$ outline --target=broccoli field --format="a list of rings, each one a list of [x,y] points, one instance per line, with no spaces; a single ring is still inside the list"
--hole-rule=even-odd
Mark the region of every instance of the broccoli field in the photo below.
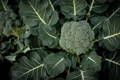
[[[0,0],[0,80],[120,80],[120,40],[120,0]]]

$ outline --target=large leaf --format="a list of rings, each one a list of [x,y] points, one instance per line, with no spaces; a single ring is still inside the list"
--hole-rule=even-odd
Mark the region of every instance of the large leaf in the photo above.
[[[79,69],[78,70],[71,72],[67,75],[66,80],[97,80],[95,73],[96,74],[94,71],[93,73],[92,70],[84,70],[84,71]]]
[[[13,66],[11,72],[12,70],[12,79],[15,80],[47,80],[47,76],[46,72],[44,68],[44,64],[42,62],[41,58],[39,54],[43,54],[45,53],[43,51],[40,52],[43,52],[43,53],[39,53],[35,52],[36,53],[31,53],[31,54],[27,56],[29,57],[23,56],[23,57],[19,59],[20,60],[16,62]]]
[[[64,72],[64,71],[66,67],[66,62],[64,57],[60,55],[55,54],[51,54],[49,55],[45,58],[44,59],[44,63],[46,64],[46,68],[48,73],[50,76],[50,77],[54,77],[58,75],[63,72]]]
[[[96,52],[91,52],[90,54],[85,56],[84,58],[83,56],[83,59],[81,63],[81,68],[84,70],[91,70],[95,72],[102,70],[101,69],[101,57],[96,54]]]
[[[96,4],[94,5],[92,10],[96,13],[102,13],[106,11],[108,9],[109,5],[107,4],[101,4],[103,5],[99,4]]]
[[[38,33],[37,35],[40,42],[41,39],[42,45],[47,46],[51,48],[56,47],[58,44],[58,37],[57,37],[55,28],[51,27],[51,29],[48,29],[49,26],[48,25],[44,25],[40,24],[37,29]],[[32,29],[32,28],[31,27],[31,29]]]
[[[45,26],[40,25],[39,28],[39,36],[38,34],[40,40],[41,39],[42,40],[42,44],[45,46],[47,46],[51,47],[51,48],[56,46],[57,44],[58,46],[58,38],[56,34],[56,30],[54,28],[50,29],[48,29],[46,28],[50,26],[44,25]]]
[[[81,75],[80,70],[78,71],[79,70],[72,72],[71,72],[67,75],[66,80],[81,80]]]
[[[61,9],[62,13],[67,17],[65,18],[75,18],[75,19],[83,16],[83,14],[84,16],[86,12],[85,8],[87,7],[87,4],[85,0],[62,0],[60,4]]]
[[[109,70],[108,74],[109,80],[120,80],[119,74],[120,72],[120,64],[119,59],[120,61],[119,56],[120,58],[120,54],[119,50],[111,53],[105,53],[108,54],[109,58],[109,60],[107,56],[106,61],[108,62],[107,66],[108,72]],[[103,68],[105,72],[105,68],[106,66],[103,67]]]
[[[100,22],[104,21],[106,18],[105,16],[95,16],[90,18],[91,23],[95,26],[96,25]],[[101,28],[100,26],[99,28]]]
[[[33,25],[37,23],[38,22],[42,22],[40,23],[51,25],[55,24],[58,20],[58,16],[57,12],[53,9],[53,6],[50,0],[49,1],[47,0],[26,0],[28,1],[24,2],[21,1],[19,6],[20,10],[20,14],[23,18],[24,22],[28,25]]]
[[[111,19],[104,22],[103,25],[103,29],[102,34],[104,37],[104,38],[103,42],[106,48],[111,51],[118,49],[120,49],[120,17],[112,17]]]

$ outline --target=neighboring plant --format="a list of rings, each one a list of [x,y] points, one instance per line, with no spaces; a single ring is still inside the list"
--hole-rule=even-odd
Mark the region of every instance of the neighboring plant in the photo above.
[[[111,54],[118,54],[120,49],[120,5],[120,1],[118,0],[61,0],[0,0],[0,61],[8,60],[13,66],[6,65],[10,67],[9,74],[11,80],[97,80],[101,80],[102,72],[106,73],[106,65],[109,70],[113,71],[116,69],[111,69],[111,65],[106,64],[106,61],[114,65],[120,66],[119,61],[117,62],[119,56],[112,56],[112,59],[109,59]],[[120,73],[116,72],[116,76]],[[112,76],[115,80],[114,76]],[[113,78],[108,78],[111,79]]]

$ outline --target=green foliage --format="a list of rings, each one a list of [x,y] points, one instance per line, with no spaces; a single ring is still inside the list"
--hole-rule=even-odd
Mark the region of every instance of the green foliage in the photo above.
[[[106,11],[109,6],[108,4],[101,4],[103,5],[99,4],[95,4],[93,8],[93,11],[97,13],[102,13]]]
[[[69,80],[97,80],[97,78],[95,76],[96,73],[95,73],[91,71],[86,71],[88,70],[84,71],[79,69],[75,71],[70,73],[69,74],[66,79]]]
[[[49,26],[48,25],[44,25],[40,24],[38,30],[38,35],[39,33],[38,37],[40,41],[41,40],[43,45],[46,46],[48,46],[52,48],[52,47],[56,47],[58,44],[58,38],[56,34],[56,29],[52,27],[51,29],[48,29]]]
[[[79,19],[81,17],[85,16],[86,12],[87,2],[84,0],[62,0],[60,3],[60,7],[62,12],[65,16],[67,18]]]
[[[12,68],[11,72],[12,70],[12,76],[14,80],[25,80],[30,79],[35,80],[33,79],[38,80],[47,78],[47,76],[46,72],[44,68],[44,64],[42,63],[42,59],[40,55],[40,54],[44,54],[45,52],[44,51],[40,51],[39,54],[36,52],[34,52],[30,53],[28,57],[24,56],[19,59],[18,62],[16,62]]]
[[[102,80],[100,76],[105,76],[102,74],[108,74],[109,72],[110,78],[105,80],[114,80],[119,79],[119,71],[114,69],[120,66],[119,60],[120,40],[120,22],[119,24],[120,18],[120,0],[0,0],[0,68],[1,74],[5,73],[9,73],[9,76],[5,75],[5,76],[11,78],[10,80],[98,80]],[[112,59],[107,58],[113,53]],[[10,64],[11,65],[2,66],[5,64]],[[7,79],[2,79],[0,76],[0,79],[5,80],[9,80]],[[117,57],[115,56],[117,53]],[[114,78],[113,76],[114,73]]]
[[[67,63],[64,57],[60,55],[50,53],[52,54],[48,55],[45,59],[44,57],[44,63],[45,63],[48,74],[52,77],[57,76],[61,73],[64,72],[65,69],[67,65],[65,64]]]
[[[67,80],[77,80],[81,79],[81,75],[80,71],[76,71],[69,73],[69,75],[67,76]]]
[[[120,34],[120,24],[119,20],[120,22],[120,17],[119,17],[115,16],[117,17],[112,17],[111,19],[106,21],[105,23],[104,21],[102,35],[105,36],[109,35],[113,36],[115,36],[115,37],[114,38],[106,39],[102,42],[104,43],[106,48],[111,51],[115,50],[120,48],[120,41],[119,43],[120,39],[120,35],[117,34]],[[111,36],[109,36],[108,37],[104,37],[107,38]],[[114,35],[112,35],[113,33]],[[117,35],[116,37],[115,35]]]
[[[44,24],[51,25],[55,24],[58,20],[58,15],[56,11],[52,8],[49,1],[47,0],[42,1],[44,0],[27,0],[27,2],[26,3],[21,1],[19,6],[20,8],[20,13],[24,20],[24,21],[26,24],[31,26],[33,24],[37,22],[40,22]]]
[[[30,34],[35,35],[37,35],[39,40],[43,41],[42,42],[42,45],[50,47],[52,47],[56,46],[58,41],[57,36],[55,33],[55,28],[53,31],[53,27],[50,27],[53,25],[57,23],[58,19],[58,15],[56,11],[54,10],[53,6],[50,1],[46,0],[45,1],[41,0],[30,0],[23,2],[21,1],[19,5],[20,9],[19,14],[20,12],[21,17],[22,17],[25,24],[30,27],[30,32],[31,30]],[[57,43],[54,43],[55,42]]]
[[[94,32],[92,30],[89,25],[86,21],[81,21],[79,22],[68,22],[64,24],[61,30],[60,45],[62,48],[69,52],[73,54],[79,55],[83,53],[85,53],[90,49],[93,47]]]
[[[95,25],[99,24],[97,23],[103,21],[107,18],[104,16],[95,16],[90,19],[91,23],[91,24]],[[100,28],[100,27],[99,26],[99,28]]]
[[[91,52],[90,54],[85,56],[82,61],[81,64],[82,69],[85,70],[92,70],[94,72],[100,71],[101,69],[101,57],[96,54],[96,52]]]

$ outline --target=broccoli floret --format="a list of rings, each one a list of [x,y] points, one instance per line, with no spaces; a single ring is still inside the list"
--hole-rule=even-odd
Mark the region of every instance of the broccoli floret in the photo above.
[[[89,25],[86,21],[81,21],[79,22],[68,22],[64,24],[61,30],[61,35],[60,40],[59,42],[61,47],[68,52],[70,52],[70,53],[79,55],[83,53],[87,53],[86,52],[93,47],[93,40],[95,37],[94,38],[94,33],[90,26]]]

